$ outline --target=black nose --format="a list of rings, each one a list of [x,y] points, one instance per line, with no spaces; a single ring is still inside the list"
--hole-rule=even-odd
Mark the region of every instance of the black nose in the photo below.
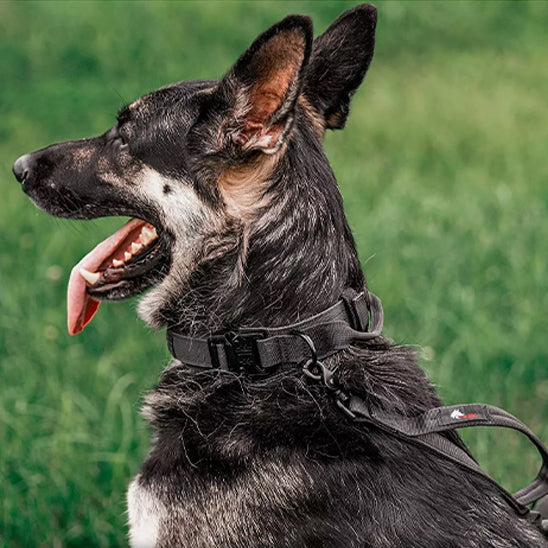
[[[18,158],[13,165],[12,170],[16,178],[19,182],[24,183],[29,176],[30,170],[30,155],[26,154]]]

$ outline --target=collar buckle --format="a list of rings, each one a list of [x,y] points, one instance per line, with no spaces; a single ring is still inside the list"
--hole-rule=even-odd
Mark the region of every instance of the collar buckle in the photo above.
[[[231,331],[214,334],[208,338],[208,346],[213,367],[240,373],[243,372],[250,374],[263,374],[267,372],[261,365],[261,358],[257,343],[258,341],[267,337],[266,331],[258,329],[245,329],[237,332]],[[224,354],[226,359],[226,365],[223,367],[222,359],[219,352],[221,346],[224,350]]]

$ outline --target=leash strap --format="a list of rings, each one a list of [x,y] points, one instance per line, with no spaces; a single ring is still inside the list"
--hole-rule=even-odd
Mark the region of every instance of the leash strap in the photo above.
[[[377,411],[372,411],[361,398],[350,396],[345,403],[347,413],[357,421],[367,423],[397,437],[422,446],[489,480],[519,515],[526,518],[537,526],[546,534],[548,527],[548,520],[543,520],[539,512],[531,511],[526,505],[536,503],[548,494],[548,451],[538,437],[523,423],[509,413],[499,408],[485,404],[467,404],[433,408],[416,417],[393,416]],[[507,428],[521,432],[535,445],[542,459],[542,465],[536,478],[528,485],[512,495],[482,470],[468,453],[440,434],[442,432],[474,426],[494,426]]]
[[[368,424],[404,441],[423,447],[488,480],[519,515],[535,525],[548,537],[548,522],[538,511],[530,510],[527,505],[536,504],[543,499],[541,506],[548,500],[548,450],[531,430],[514,416],[499,408],[485,404],[467,404],[433,408],[415,417],[394,416],[369,408],[363,399],[345,393],[337,384],[333,372],[320,361],[350,346],[353,342],[370,340],[381,335],[383,320],[381,301],[370,292],[357,292],[348,288],[337,303],[319,314],[291,325],[276,328],[258,327],[213,334],[206,338],[189,337],[168,328],[167,336],[170,352],[175,358],[188,365],[203,369],[218,369],[256,374],[269,374],[282,364],[300,364],[307,376],[316,381],[322,381],[334,395],[338,406],[354,421]],[[443,436],[443,432],[474,426],[495,426],[513,429],[527,436],[541,454],[542,465],[536,478],[528,485],[512,495],[487,474],[467,451]]]
[[[260,327],[254,328],[243,328],[236,331],[213,334],[206,338],[189,337],[169,329],[167,333],[168,345],[171,353],[175,358],[188,365],[204,369],[219,369],[263,374],[270,372],[281,364],[295,364],[302,363],[313,357],[317,359],[323,359],[348,347],[356,340],[369,340],[379,336],[382,330],[383,316],[381,301],[370,292],[357,292],[347,288],[340,300],[333,306],[314,316],[291,325],[275,328]]]

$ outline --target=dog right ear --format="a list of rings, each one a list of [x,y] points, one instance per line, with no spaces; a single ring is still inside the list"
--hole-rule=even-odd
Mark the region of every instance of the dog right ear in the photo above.
[[[261,34],[244,53],[225,77],[220,82],[216,95],[221,104],[228,105],[221,124],[218,138],[223,149],[228,145],[237,152],[246,152],[259,150],[265,153],[274,153],[279,149],[293,122],[295,106],[303,85],[305,69],[310,55],[312,44],[312,23],[309,17],[301,15],[294,15],[284,18]]]
[[[377,13],[375,6],[368,4],[361,4],[343,14],[329,26],[327,30],[315,40],[306,76],[303,93],[313,107],[322,117],[327,129],[344,129],[348,115],[351,96],[362,82],[373,56],[374,50]]]

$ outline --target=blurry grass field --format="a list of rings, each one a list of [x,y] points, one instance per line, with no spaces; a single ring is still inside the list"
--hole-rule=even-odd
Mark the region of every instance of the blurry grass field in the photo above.
[[[424,365],[447,403],[483,401],[502,406],[524,420],[548,442],[548,107],[548,4],[543,2],[380,2],[376,58],[364,85],[356,95],[346,131],[327,135],[326,148],[340,184],[371,289],[384,300],[387,334],[399,342],[420,345]],[[182,79],[220,76],[259,32],[289,12],[313,14],[317,33],[353,2],[276,2],[0,2],[0,112],[0,231],[3,240],[0,249],[0,547],[107,547],[125,545],[125,488],[147,450],[148,432],[138,412],[140,396],[154,384],[168,357],[163,333],[152,333],[135,317],[135,302],[103,306],[98,317],[81,336],[70,339],[65,330],[65,288],[71,266],[96,243],[120,225],[120,218],[81,223],[56,220],[36,210],[21,192],[9,169],[16,156],[55,141],[101,133],[113,123],[116,110],[123,104],[165,83]],[[512,434],[484,431],[466,436],[481,463],[509,488],[516,488],[537,470],[536,454]]]

